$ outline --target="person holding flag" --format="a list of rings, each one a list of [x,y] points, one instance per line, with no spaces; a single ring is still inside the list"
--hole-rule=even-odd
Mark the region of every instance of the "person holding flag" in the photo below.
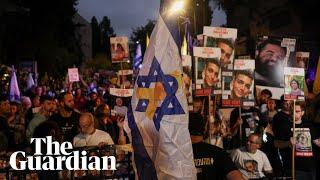
[[[162,0],[160,10],[158,21],[151,35],[148,47],[144,56],[143,65],[139,72],[136,82],[131,102],[129,106],[125,124],[125,129],[130,138],[134,152],[133,156],[134,160],[135,173],[138,179],[196,179],[196,171],[193,159],[192,145],[188,128],[188,109],[186,97],[184,93],[182,79],[182,63],[179,51],[181,44],[178,29],[177,14],[172,12],[169,8],[173,3],[173,1],[167,0]]]

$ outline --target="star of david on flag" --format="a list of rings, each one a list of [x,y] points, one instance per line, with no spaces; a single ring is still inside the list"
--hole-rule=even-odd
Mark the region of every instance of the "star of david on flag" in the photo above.
[[[180,53],[180,36],[179,38],[177,15],[169,14],[166,7],[170,6],[173,1],[167,0],[161,0],[160,14],[157,23],[151,35],[149,45],[144,56],[143,65],[139,72],[134,88],[134,90],[125,125],[125,129],[130,138],[134,151],[133,158],[137,179],[196,179],[196,171],[193,160],[192,146],[188,129],[188,110],[187,101],[182,87],[182,63]]]

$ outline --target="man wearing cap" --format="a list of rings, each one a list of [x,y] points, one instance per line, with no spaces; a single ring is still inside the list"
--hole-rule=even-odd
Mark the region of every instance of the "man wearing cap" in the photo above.
[[[234,164],[226,152],[222,149],[216,146],[209,144],[205,143],[203,138],[204,128],[204,123],[202,118],[198,119],[191,118],[189,122],[189,129],[193,148],[194,160],[195,165],[197,169],[197,179],[202,180],[211,179],[209,180],[219,179],[238,180],[243,178],[240,172]]]

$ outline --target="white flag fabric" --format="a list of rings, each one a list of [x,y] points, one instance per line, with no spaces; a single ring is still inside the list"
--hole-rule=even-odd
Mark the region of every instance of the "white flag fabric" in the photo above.
[[[163,0],[161,6],[158,21],[151,35],[149,45],[144,56],[143,65],[139,72],[134,88],[133,96],[128,111],[125,129],[131,140],[134,151],[134,163],[136,170],[136,174],[139,179],[157,179],[161,180],[176,179],[196,179],[196,170],[194,164],[192,146],[188,126],[188,109],[186,97],[183,90],[182,81],[182,63],[180,53],[180,48],[181,44],[177,24],[176,16],[169,13],[166,8],[173,1]]]
[[[13,67],[12,70],[10,84],[10,95],[9,93],[10,97],[10,101],[20,100],[20,91],[18,85],[15,69]]]
[[[27,85],[27,89],[28,89],[32,88],[35,84],[34,79],[33,81],[32,73],[30,73],[28,74]]]

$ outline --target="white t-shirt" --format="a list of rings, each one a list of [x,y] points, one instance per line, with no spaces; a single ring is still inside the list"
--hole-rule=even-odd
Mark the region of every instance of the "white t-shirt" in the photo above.
[[[236,165],[245,177],[249,179],[254,178],[260,178],[265,177],[263,171],[272,171],[272,168],[268,159],[265,153],[259,150],[257,150],[257,152],[253,154],[248,152],[245,147],[242,147],[235,150],[231,153],[231,158]]]
[[[83,134],[81,133],[76,135],[73,140],[73,146],[76,147],[93,146],[97,146],[99,143],[104,142],[108,144],[109,145],[113,145],[114,143],[110,135],[106,132],[96,129],[94,133],[92,134]]]

